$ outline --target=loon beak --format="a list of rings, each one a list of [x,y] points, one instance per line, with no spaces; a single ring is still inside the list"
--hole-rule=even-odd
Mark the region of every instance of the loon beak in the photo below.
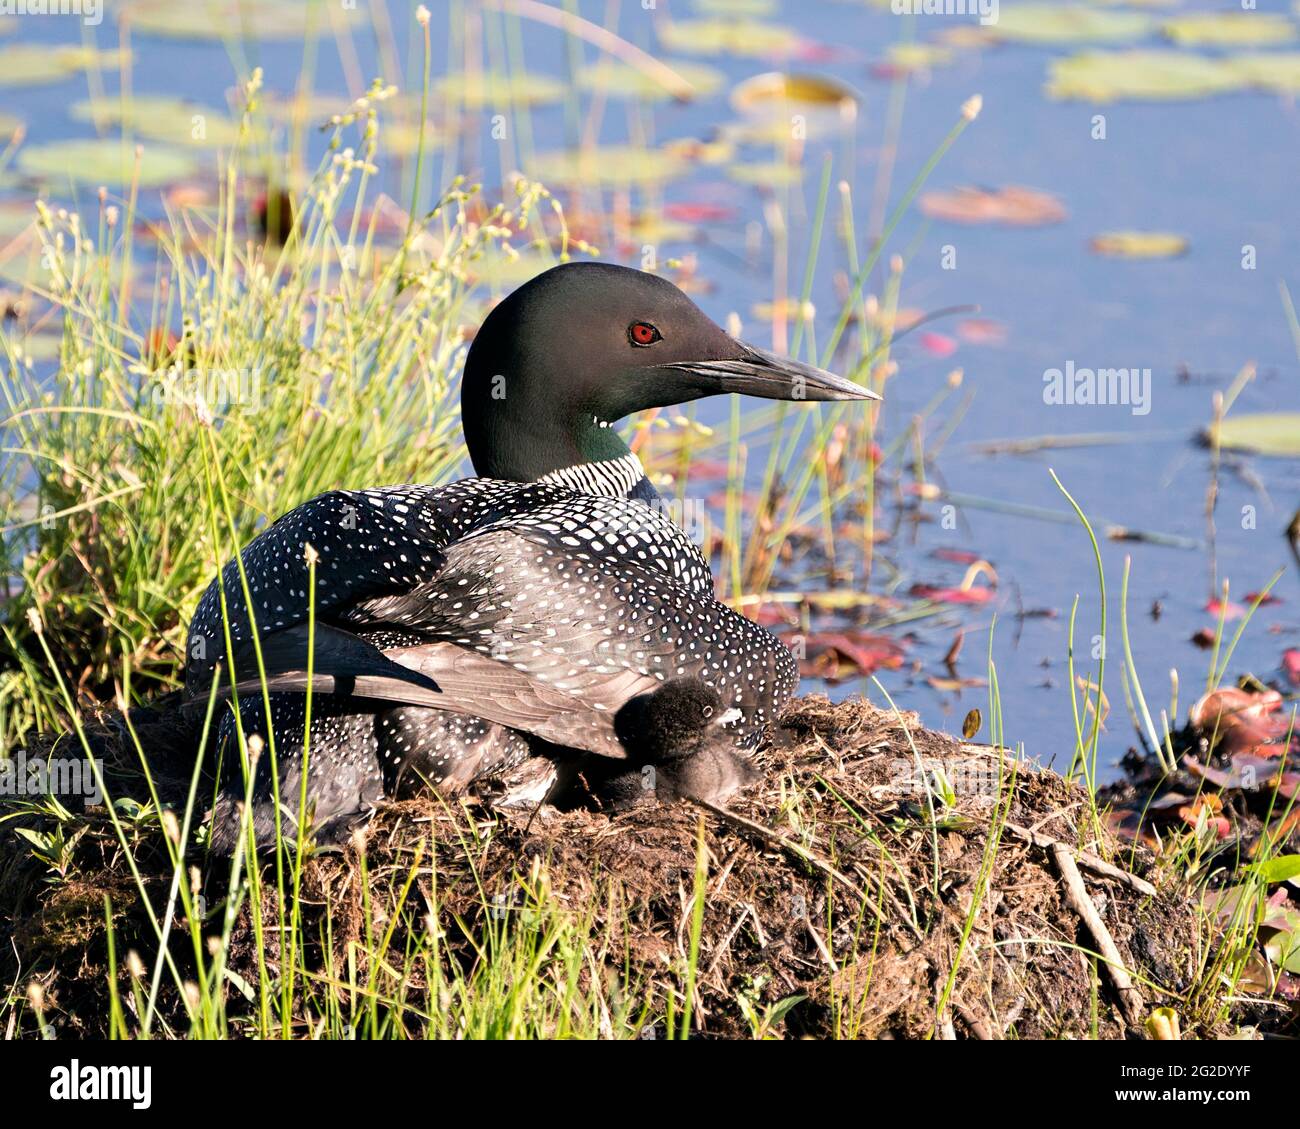
[[[814,366],[738,342],[740,355],[733,359],[692,362],[673,362],[662,367],[690,373],[705,380],[706,393],[735,393],[770,399],[790,401],[857,401],[882,399],[878,394],[850,380]]]

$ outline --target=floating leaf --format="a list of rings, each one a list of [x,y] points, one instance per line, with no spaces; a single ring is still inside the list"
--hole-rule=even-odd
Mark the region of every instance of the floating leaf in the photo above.
[[[758,186],[782,186],[799,184],[803,174],[801,165],[778,161],[772,162],[743,163],[731,165],[728,170],[729,176],[739,183]]]
[[[733,89],[730,99],[732,106],[740,112],[787,118],[791,109],[830,111],[850,120],[856,115],[858,95],[850,86],[834,78],[809,74],[770,72],[754,76],[740,83]]]
[[[73,120],[93,123],[98,127],[110,126],[126,129],[152,139],[183,145],[229,147],[237,144],[240,125],[218,109],[167,96],[139,95],[126,102],[113,98],[97,101],[85,100],[74,103],[68,111]]]
[[[1090,242],[1090,249],[1099,254],[1111,257],[1131,259],[1167,258],[1180,256],[1186,252],[1188,247],[1187,239],[1177,234],[1160,232],[1116,231],[1095,236]]]
[[[659,26],[658,34],[661,44],[670,51],[711,55],[729,54],[744,57],[777,57],[793,54],[801,43],[793,28],[749,19],[730,20],[718,19],[664,20]]]
[[[1296,37],[1296,29],[1289,19],[1281,14],[1242,12],[1195,13],[1182,15],[1163,21],[1161,29],[1166,36],[1181,46],[1202,46],[1265,45],[1292,42]]]
[[[1057,43],[1120,42],[1141,39],[1152,29],[1152,18],[1144,14],[1051,4],[1027,4],[1001,9],[996,23],[988,27],[987,34],[994,39],[1047,44]]]
[[[778,8],[778,0],[695,0],[693,6],[695,10],[708,15],[716,15],[762,17],[769,15]]]
[[[876,77],[893,78],[909,74],[928,71],[951,62],[955,54],[951,47],[934,43],[912,42],[908,43],[895,43],[888,46],[885,61],[872,66],[872,72]]]
[[[1153,49],[1106,52],[1087,52],[1051,61],[1047,89],[1050,96],[1059,99],[1078,99],[1101,102],[1123,99],[1160,101],[1198,98],[1240,89],[1249,83],[1246,77],[1225,60],[1208,58],[1172,50]]]
[[[1300,457],[1300,412],[1271,412],[1267,413],[1245,413],[1229,415],[1218,426],[1218,441],[1223,448],[1252,453],[1282,457]]]
[[[125,8],[122,18],[136,34],[188,40],[225,40],[232,37],[248,40],[301,40],[309,36],[328,33],[342,22],[358,22],[362,15],[354,6],[332,4],[327,12],[325,6],[296,3],[291,0],[261,0],[216,6],[205,2],[181,4],[171,0],[139,0]]]
[[[1300,93],[1300,52],[1274,52],[1268,53],[1246,54],[1228,57],[1223,62],[1247,84],[1282,93]]]
[[[128,56],[123,52],[112,50],[101,51],[84,47],[53,47],[47,44],[14,44],[0,49],[0,87],[27,86],[61,81],[81,71],[95,67],[105,69],[117,69]]]
[[[603,60],[597,64],[583,68],[578,75],[578,86],[587,90],[596,90],[613,96],[633,98],[642,101],[665,101],[674,99],[674,92],[653,76],[638,68],[610,60]],[[694,97],[705,98],[720,89],[727,77],[720,71],[705,64],[664,60],[667,65],[694,88]]]
[[[1049,193],[1017,186],[1008,186],[1001,189],[961,187],[948,191],[928,192],[921,197],[920,206],[924,215],[953,222],[976,224],[997,223],[1015,226],[1036,226],[1057,223],[1065,219],[1067,213],[1060,201]]]
[[[559,80],[535,73],[516,73],[508,74],[486,71],[448,75],[438,83],[438,96],[472,109],[494,109],[515,106],[531,106],[560,101],[568,88]]]
[[[684,160],[669,153],[632,146],[606,146],[580,150],[560,150],[538,154],[531,163],[529,172],[543,182],[580,187],[654,184],[672,180],[685,171],[687,166]]]
[[[73,181],[92,185],[122,186],[130,183],[136,174],[135,147],[117,139],[79,139],[53,142],[23,149],[19,157],[19,168],[28,175],[58,184]],[[194,174],[196,168],[191,158],[184,154],[150,146],[144,147],[139,160],[139,184],[144,187],[156,186],[183,179]]]

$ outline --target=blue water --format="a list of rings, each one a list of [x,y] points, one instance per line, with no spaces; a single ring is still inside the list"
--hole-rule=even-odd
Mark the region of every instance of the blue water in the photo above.
[[[889,384],[884,436],[896,434],[960,366],[974,401],[930,473],[934,480],[964,494],[1068,512],[1047,470],[1052,466],[1088,514],[1128,527],[1205,541],[1209,454],[1192,441],[1210,417],[1211,397],[1249,360],[1259,369],[1234,410],[1300,409],[1300,368],[1278,293],[1281,279],[1299,296],[1300,109],[1287,98],[1252,93],[1162,105],[1053,102],[1042,92],[1049,58],[1069,51],[1009,45],[967,52],[909,84],[893,183],[893,202],[954,122],[962,101],[978,91],[984,110],[932,176],[929,187],[1025,185],[1054,194],[1069,211],[1062,224],[1022,229],[927,221],[915,208],[896,231],[890,248],[911,250],[900,305],[925,309],[972,304],[1007,328],[1004,345],[961,345],[950,358],[932,357],[913,334],[895,352],[901,371]],[[924,522],[879,551],[918,582],[956,584],[963,569],[930,556],[938,547],[971,551],[993,563],[1001,577],[996,602],[910,625],[909,655],[923,666],[879,675],[900,706],[919,709],[930,724],[954,728],[985,691],[939,692],[926,683],[960,627],[968,632],[959,672],[982,676],[989,627],[997,614],[994,642],[1008,736],[1044,759],[1067,760],[1074,740],[1064,664],[1069,609],[1076,596],[1083,668],[1100,613],[1095,566],[1083,529],[962,505],[955,528],[944,528],[939,501],[923,505]],[[1196,629],[1210,624],[1211,562],[1206,550],[1103,541],[1102,552],[1110,596],[1109,717],[1102,758],[1111,763],[1134,741],[1119,680],[1118,592],[1123,558],[1131,554],[1130,624],[1134,659],[1154,712],[1167,703],[1170,668],[1181,671],[1183,713],[1205,678],[1209,657],[1189,641]],[[792,291],[798,287],[823,154],[832,153],[834,177],[854,183],[858,230],[865,232],[891,86],[869,71],[889,43],[911,35],[924,40],[963,20],[951,17],[902,18],[864,4],[784,0],[771,17],[834,49],[833,57],[790,67],[840,77],[863,94],[853,146],[810,140],[790,207]],[[1284,568],[1279,605],[1262,609],[1234,658],[1233,671],[1274,677],[1282,650],[1300,640],[1300,577],[1282,533],[1300,501],[1300,461],[1243,459],[1266,493],[1229,463],[1222,476],[1217,516],[1217,569],[1238,599]],[[763,243],[757,268],[743,263],[743,225],[763,217],[760,192],[728,181],[724,168],[700,167],[663,190],[666,201],[718,200],[740,209],[739,221],[717,233],[723,247],[665,246],[663,256],[695,251],[714,290],[698,298],[714,317],[741,311],[748,334],[764,345],[767,327],[747,315],[770,291],[770,244]],[[180,95],[220,107],[237,77],[223,46],[135,37],[134,91]],[[1046,404],[1043,371],[1068,365],[1151,369],[1150,410]],[[88,134],[91,126],[69,120],[65,107],[88,94],[84,76],[64,83],[6,91],[4,109],[26,120],[29,143]],[[1086,246],[1094,234],[1124,228],[1173,231],[1190,239],[1189,253],[1173,260],[1130,262],[1096,256]],[[640,109],[657,140],[704,136],[735,117],[724,91],[693,103]],[[1133,442],[1020,455],[989,455],[978,448],[983,441],[1086,432],[1117,432]],[[583,2],[581,12],[599,23],[616,6],[621,34],[656,53],[652,24],[670,5],[646,11],[638,0],[611,6]],[[301,43],[250,47],[270,90],[291,91],[303,60]],[[82,42],[83,28],[74,18],[8,17],[17,27],[3,42]],[[530,70],[563,75],[566,49],[558,32],[526,25],[526,55]],[[832,274],[844,268],[840,245],[827,238],[814,293],[825,341],[838,302]],[[562,105],[531,114],[537,149],[559,148],[570,134]],[[325,37],[317,55],[317,91],[349,93],[335,42]],[[765,60],[709,57],[733,82],[780,65]],[[624,102],[610,100],[600,138],[613,144],[628,134]],[[388,5],[403,62],[410,57],[411,6]],[[364,24],[353,39],[365,79],[377,72],[374,37]],[[447,8],[434,3],[435,60],[444,69]],[[497,184],[501,173],[485,131],[485,168],[462,170]],[[86,40],[107,47],[118,42],[111,12]],[[832,687],[834,695],[875,690],[862,681]],[[1242,247],[1254,246],[1258,269],[1241,269]],[[1095,113],[1106,114],[1106,140],[1092,138]],[[941,269],[944,246],[956,249],[956,270]],[[1242,528],[1244,506],[1257,507],[1256,529]],[[387,170],[390,192],[403,187],[399,169]],[[702,416],[720,419],[726,405],[712,404]],[[926,328],[953,335],[951,321]],[[1017,618],[1018,609],[1052,614]],[[103,76],[112,97],[117,75]]]

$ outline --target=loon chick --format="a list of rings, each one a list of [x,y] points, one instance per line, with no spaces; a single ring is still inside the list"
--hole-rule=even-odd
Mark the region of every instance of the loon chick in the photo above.
[[[680,798],[693,798],[721,805],[739,790],[757,781],[760,775],[751,762],[736,753],[734,740],[725,728],[732,719],[717,691],[699,679],[675,679],[624,704],[614,723],[628,757],[627,766],[602,758],[603,763],[584,773],[593,798],[602,806],[619,812],[654,800],[668,802]]]
[[[709,565],[689,537],[664,514],[665,507],[613,424],[636,411],[732,392],[789,400],[865,400],[875,394],[834,374],[745,345],[723,331],[669,281],[639,271],[600,263],[571,263],[548,270],[513,292],[488,315],[469,349],[462,379],[462,429],[477,476],[444,486],[410,485],[322,494],[280,518],[223,568],[199,601],[187,644],[186,690],[194,701],[206,701],[219,664],[243,733],[274,736],[275,758],[262,754],[243,781],[234,713],[225,714],[218,732],[228,776],[213,819],[212,845],[230,851],[238,830],[240,801],[250,794],[257,843],[270,841],[277,821],[271,763],[278,765],[280,825],[294,835],[305,745],[310,826],[320,835],[331,835],[418,778],[448,794],[517,765],[547,744],[621,760],[629,756],[613,721],[627,703],[673,679],[699,679],[720,698],[734,747],[751,748],[797,686],[797,667],[777,638],[715,600]],[[310,629],[308,545],[315,552],[315,623]],[[313,693],[310,740],[304,734],[309,666]]]

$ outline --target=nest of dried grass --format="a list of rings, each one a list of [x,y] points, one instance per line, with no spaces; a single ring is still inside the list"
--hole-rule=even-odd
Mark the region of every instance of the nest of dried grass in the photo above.
[[[320,936],[311,914],[329,914],[334,953],[314,952],[322,966],[341,967],[350,943],[364,938],[363,880],[373,906],[408,879],[418,853],[417,892],[447,923],[444,959],[473,964],[475,932],[495,905],[513,905],[523,882],[544,882],[549,905],[591,915],[588,967],[631,974],[646,1000],[678,1000],[690,983],[695,1031],[711,1038],[750,1035],[754,1010],[801,998],[781,1010],[777,1033],[821,1037],[1123,1037],[1138,1034],[1148,1012],[1190,990],[1204,945],[1203,918],[1192,904],[1102,860],[1120,853],[1106,832],[1095,830],[1085,794],[1052,773],[1014,765],[990,747],[966,744],[860,700],[841,704],[810,696],[793,703],[765,746],[766,782],[723,813],[686,803],[654,806],[611,817],[598,812],[545,810],[531,819],[495,815],[428,797],[380,811],[364,833],[365,879],[353,846],[309,860],[303,889],[308,934]],[[69,1018],[69,1034],[98,1034],[107,1009],[103,894],[111,893],[119,956],[137,935],[143,952],[148,932],[121,853],[104,821],[88,820],[71,868],[56,881],[40,878],[26,846],[7,833],[0,863],[0,913],[16,939],[0,958],[5,982],[35,974]],[[274,945],[258,948],[245,912],[231,941],[231,968],[255,981],[258,961],[278,961]],[[171,875],[164,852],[143,842],[136,859],[159,903]],[[699,858],[704,857],[705,904],[695,976],[685,980]],[[951,787],[946,798],[918,785],[917,762]],[[1096,954],[1109,943],[1128,974],[1127,986]],[[1141,850],[1122,855],[1124,866],[1145,867]],[[427,987],[415,973],[405,987],[414,999]],[[219,882],[225,868],[213,862],[203,881]],[[178,960],[189,942],[179,930]]]

